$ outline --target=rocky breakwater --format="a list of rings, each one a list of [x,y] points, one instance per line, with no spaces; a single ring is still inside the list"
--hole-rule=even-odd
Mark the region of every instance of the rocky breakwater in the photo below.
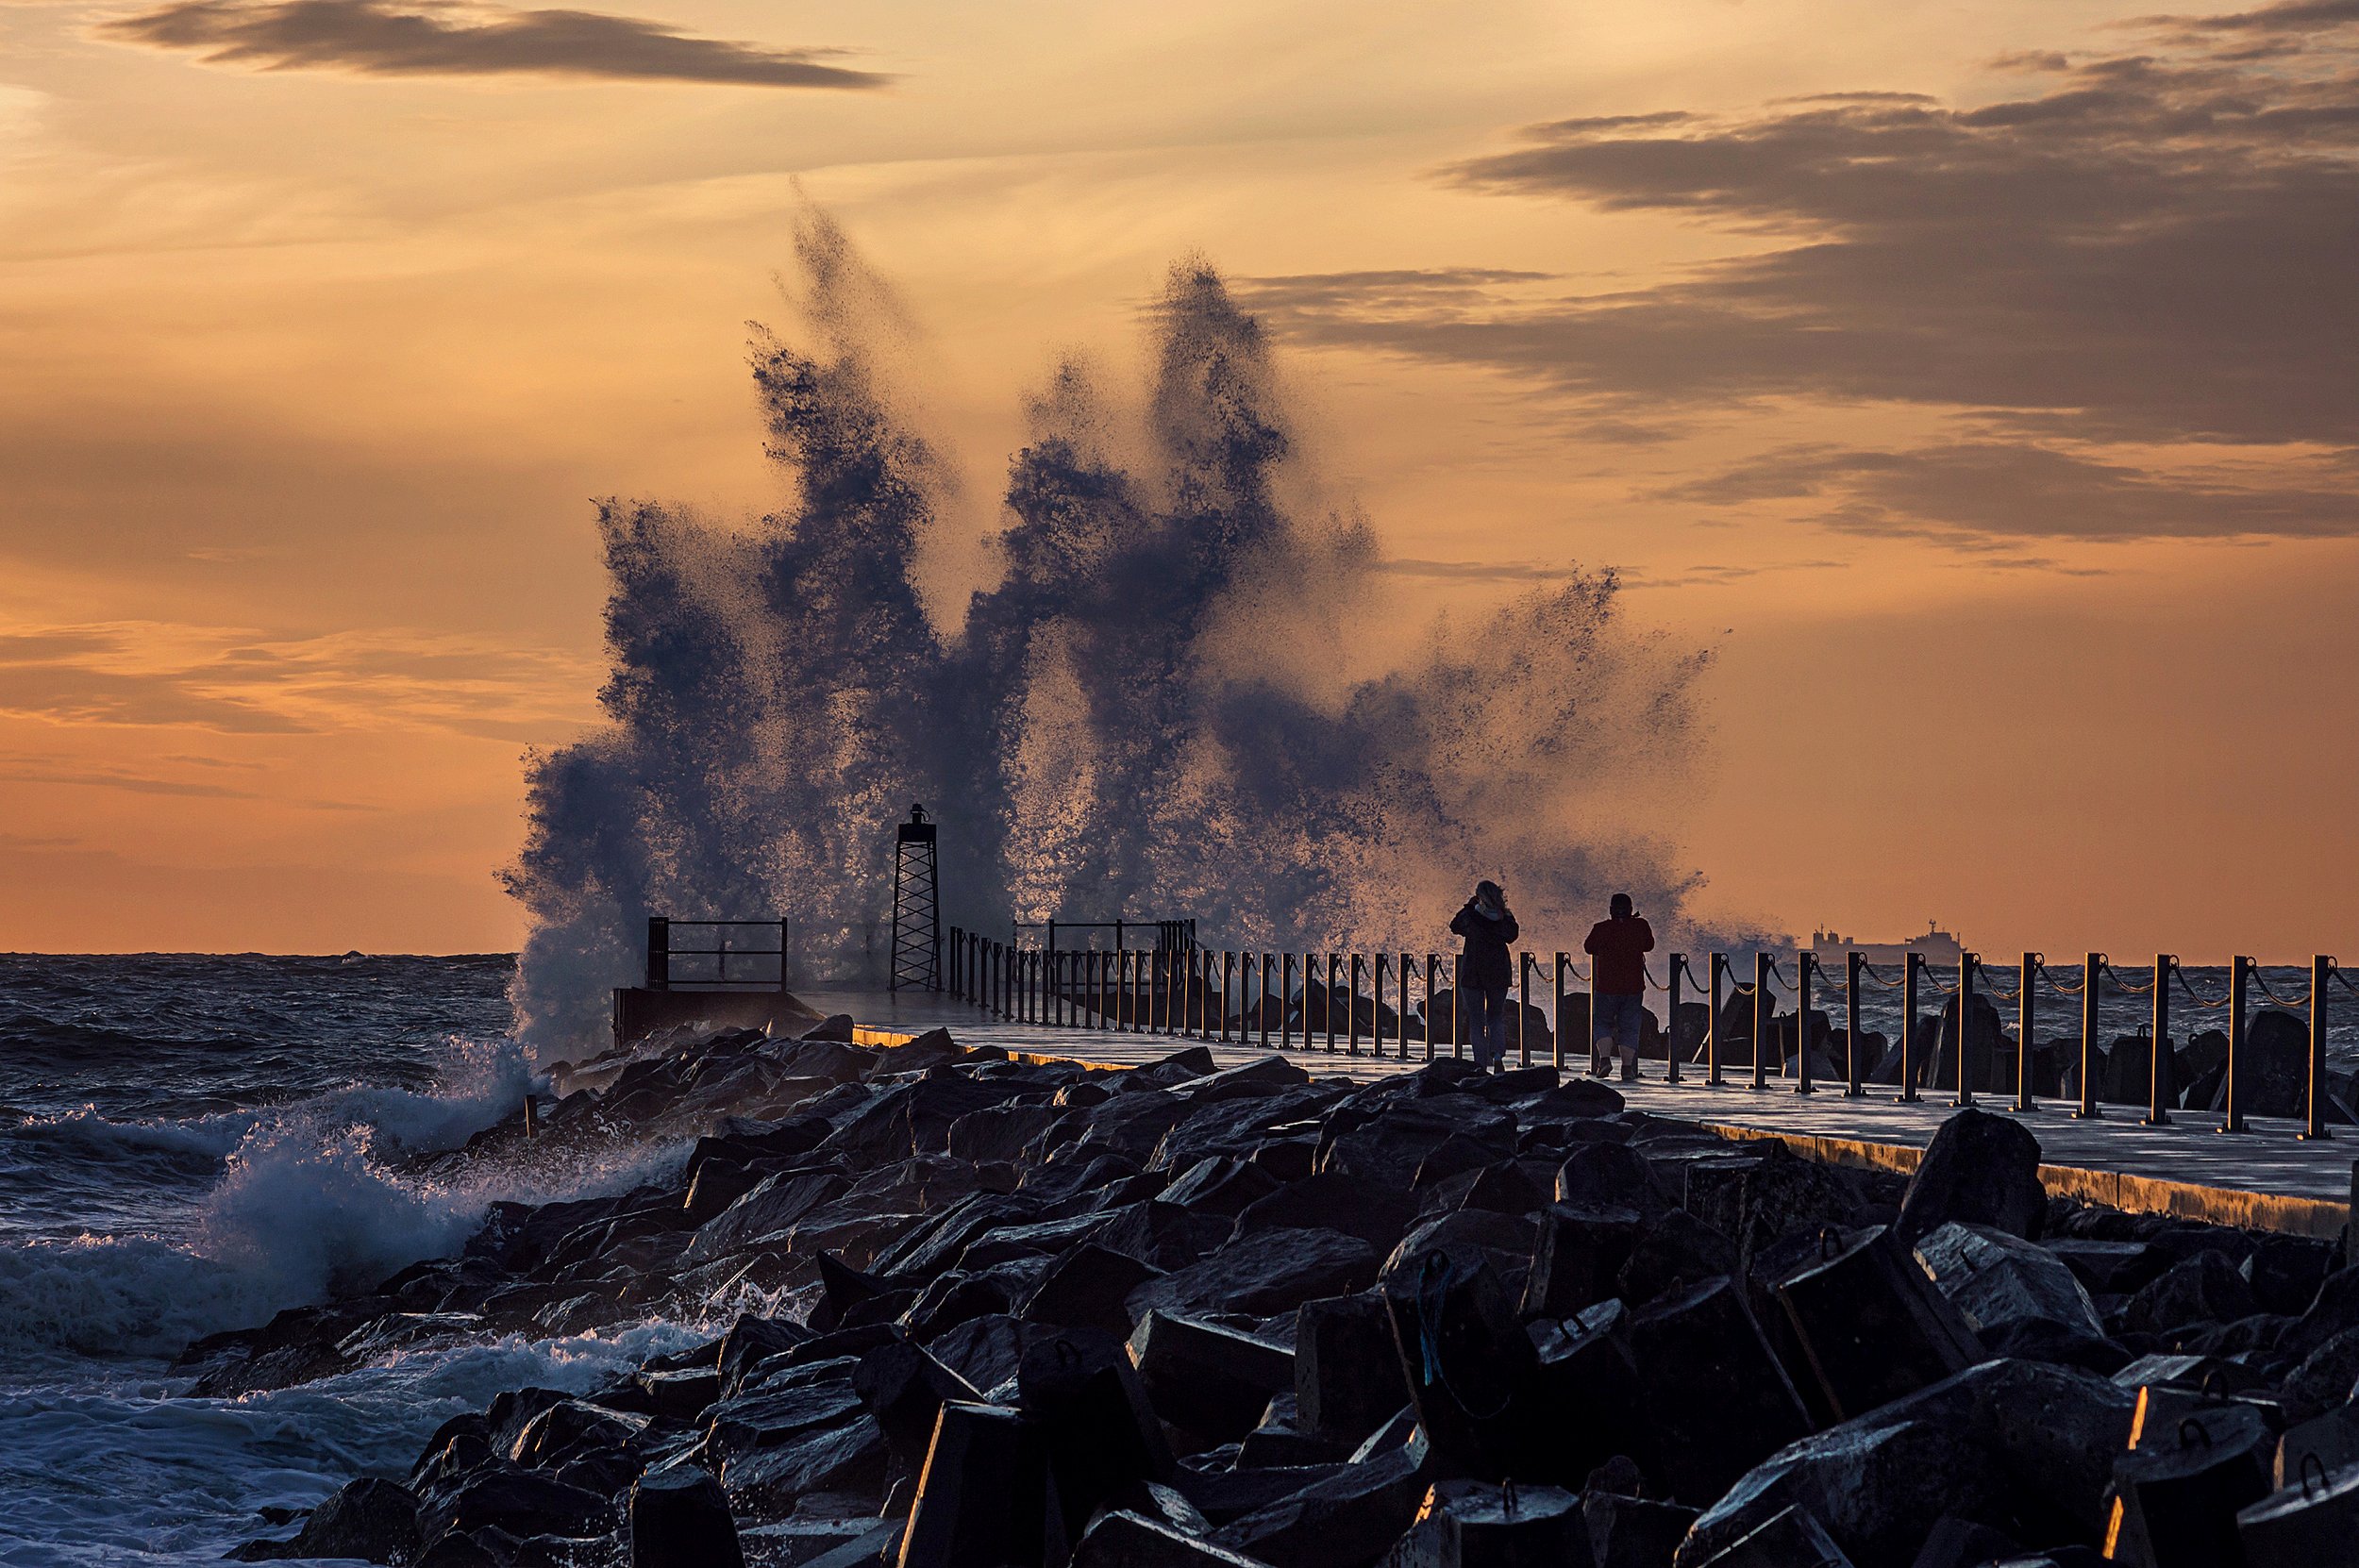
[[[614,1197],[494,1209],[459,1256],[416,1264],[367,1292],[191,1347],[200,1393],[292,1384],[435,1334],[578,1333],[659,1319],[705,1326],[694,1344],[585,1394],[520,1387],[443,1426],[406,1475],[362,1477],[243,1558],[334,1557],[430,1568],[1065,1565],[1106,1568],[1568,1565],[1572,1568],[1947,1568],[2119,1561],[2169,1565],[2348,1561],[2359,1436],[2359,1276],[2330,1244],[2092,1209],[2044,1195],[2033,1136],[2009,1119],[1967,1110],[1945,1126],[1913,1180],[1834,1168],[1630,1109],[1611,1088],[1543,1068],[1487,1076],[1452,1060],[1368,1085],[1319,1079],[1277,1054],[1222,1071],[1201,1047],[1129,1073],[1017,1061],[933,1034],[895,1050],[856,1048],[839,1021],[805,1042],[726,1034],[595,1071],[540,1120],[550,1143],[702,1127],[676,1177]],[[458,1159],[514,1152],[511,1126]]]

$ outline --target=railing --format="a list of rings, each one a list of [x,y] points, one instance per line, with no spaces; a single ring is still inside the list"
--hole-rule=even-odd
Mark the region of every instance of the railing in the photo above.
[[[788,920],[687,920],[649,916],[647,926],[645,989],[656,991],[687,988],[701,990],[786,990],[788,977],[789,928]],[[713,932],[711,947],[678,946],[676,934]],[[754,944],[731,939],[739,931],[754,936]],[[710,966],[692,961],[683,968],[678,960],[713,959]],[[739,959],[737,975],[730,974],[730,959]],[[774,939],[775,945],[760,944]]]
[[[2161,954],[2143,985],[2115,970],[2104,953],[2084,954],[2079,980],[2067,983],[2035,952],[2022,954],[2011,990],[1971,951],[1941,969],[1913,951],[1890,976],[1851,950],[1839,977],[1808,950],[1792,956],[1792,974],[1769,952],[1751,954],[1751,979],[1735,981],[1730,954],[1709,953],[1701,986],[1686,953],[1668,954],[1663,979],[1648,965],[1648,988],[1666,996],[1665,1083],[1725,1089],[1741,1043],[1752,1091],[1769,1089],[1769,1048],[1778,1049],[1780,1084],[1802,1095],[1818,1092],[1811,1053],[1814,981],[1843,996],[1843,1095],[1866,1097],[1863,1009],[1869,988],[1899,995],[1897,1087],[1899,1103],[1923,1103],[1920,1090],[1949,1087],[1958,1107],[1978,1103],[1975,999],[1983,992],[2016,1008],[2013,1111],[2030,1115],[2045,1109],[2033,1089],[2036,1021],[2043,993],[2077,1003],[2082,1017],[2076,1101],[2067,1101],[2076,1119],[2101,1118],[2097,1076],[2100,1006],[2107,994],[2150,1000],[2146,1126],[2169,1124],[2173,1103],[2172,989],[2199,1011],[2225,1011],[2227,1045],[2219,1132],[2250,1133],[2248,1016],[2254,989],[2282,1010],[2306,1013],[2307,1044],[2301,1139],[2329,1139],[2327,995],[2335,983],[2359,996],[2359,988],[2331,955],[2314,957],[2301,995],[2279,995],[2251,957],[2234,957],[2222,993],[2203,996],[2175,955]],[[999,1020],[1033,1025],[1167,1034],[1274,1048],[1433,1060],[1442,1045],[1464,1058],[1471,1015],[1452,954],[1210,950],[1192,943],[1137,949],[1027,947],[952,929],[947,990]],[[1516,954],[1507,1037],[1520,1066],[1531,1066],[1536,1044],[1563,1070],[1567,1034],[1592,1035],[1594,975],[1560,950],[1548,960],[1529,949]],[[1928,988],[1942,1000],[1930,1059],[1919,1059],[1920,1000]],[[1682,1042],[1682,1003],[1701,990],[1708,1015],[1699,1038]],[[1781,981],[1793,1001],[1794,1051],[1783,1051],[1777,1005]],[[1705,1069],[1700,1079],[1681,1072],[1682,1061]]]
[[[1024,931],[1044,931],[1046,949],[1059,950],[1059,936],[1080,932],[1112,932],[1115,951],[1128,947],[1134,935],[1151,934],[1153,946],[1161,948],[1181,948],[1196,946],[1196,922],[1193,919],[1174,919],[1145,921],[1062,921],[1053,919],[1039,923],[1012,923],[1012,929],[1019,945]],[[1083,946],[1092,945],[1085,939]]]

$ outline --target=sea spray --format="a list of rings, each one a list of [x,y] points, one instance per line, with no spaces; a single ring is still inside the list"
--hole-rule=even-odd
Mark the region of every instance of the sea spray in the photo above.
[[[1105,392],[1084,362],[1062,364],[1031,402],[1027,442],[1012,460],[996,549],[1002,575],[952,615],[920,591],[919,559],[952,509],[944,464],[898,410],[880,355],[908,326],[834,225],[814,214],[798,236],[800,344],[756,330],[753,366],[773,455],[793,481],[788,508],[731,530],[658,505],[610,501],[598,513],[610,578],[605,723],[589,736],[528,760],[528,839],[505,877],[531,919],[513,993],[527,1039],[544,1055],[576,1053],[603,1027],[606,988],[634,979],[647,914],[788,917],[798,983],[874,983],[885,961],[890,824],[921,799],[942,821],[945,917],[985,930],[1013,919],[1191,916],[1232,944],[1428,946],[1476,874],[1505,880],[1529,929],[1576,932],[1614,890],[1668,922],[1693,885],[1662,834],[1623,827],[1631,791],[1667,794],[1695,762],[1697,654],[1623,624],[1614,573],[1573,568],[1481,616],[1436,623],[1409,658],[1374,678],[1339,681],[1357,610],[1397,604],[1397,582],[1359,517],[1294,501],[1303,457],[1263,329],[1202,261],[1179,264],[1148,316],[1153,369],[1138,410]]]

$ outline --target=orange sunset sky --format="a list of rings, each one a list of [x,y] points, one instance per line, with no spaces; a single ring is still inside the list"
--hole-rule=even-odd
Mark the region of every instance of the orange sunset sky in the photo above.
[[[493,877],[519,842],[520,754],[577,732],[602,678],[593,495],[676,498],[724,518],[776,500],[745,362],[747,320],[786,321],[774,281],[806,202],[830,213],[905,298],[923,420],[966,475],[965,538],[988,530],[1026,392],[1065,349],[1134,362],[1141,309],[1176,257],[1207,257],[1274,330],[1320,484],[1356,498],[1390,557],[1401,611],[1367,625],[1371,658],[1404,643],[1430,607],[1491,599],[1578,561],[1621,568],[1631,617],[1714,650],[1706,774],[1665,788],[1664,829],[1710,880],[1700,909],[1779,928],[1898,937],[1935,916],[1987,951],[2359,956],[2359,5],[2334,0],[2158,18],[2151,0],[1602,0],[1589,4],[811,4],[633,0],[593,13],[397,0],[0,1],[0,947],[475,951],[513,946],[521,921]]]

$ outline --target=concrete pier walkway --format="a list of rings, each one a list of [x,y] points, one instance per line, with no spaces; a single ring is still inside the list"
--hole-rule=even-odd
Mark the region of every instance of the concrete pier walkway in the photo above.
[[[2341,1127],[2330,1141],[2302,1142],[2298,1122],[2252,1118],[2245,1134],[2221,1134],[2216,1117],[2200,1111],[2175,1112],[2167,1126],[2145,1126],[2138,1108],[2108,1106],[2095,1122],[2074,1119],[2070,1102],[2050,1102],[2022,1118],[2040,1142],[2049,1188],[2121,1208],[2326,1237],[2339,1233],[2350,1216],[2359,1129]],[[1665,1063],[1648,1060],[1638,1084],[1615,1084],[1631,1107],[1657,1115],[1700,1123],[1730,1138],[1775,1137],[1821,1159],[1907,1172],[1952,1108],[1949,1091],[1905,1106],[1888,1086],[1848,1099],[1840,1080],[1804,1095],[1779,1077],[1758,1092],[1746,1080],[1708,1088],[1700,1067],[1683,1068],[1681,1084],[1666,1083]],[[1116,1067],[1140,1065],[1202,1043],[1226,1066],[1263,1055],[1258,1043],[1005,1022],[943,993],[804,993],[803,1000],[824,1013],[849,1013],[862,1026],[889,1039],[945,1026],[961,1043]],[[1297,1047],[1287,1055],[1313,1076],[1373,1079],[1422,1065],[1425,1046],[1412,1041],[1409,1059],[1376,1055],[1364,1041],[1360,1055]],[[2011,1114],[2012,1096],[1983,1094],[1976,1103],[1993,1113]],[[1585,1051],[1567,1055],[1568,1072],[1586,1070]],[[1554,1059],[1534,1051],[1535,1064]]]

